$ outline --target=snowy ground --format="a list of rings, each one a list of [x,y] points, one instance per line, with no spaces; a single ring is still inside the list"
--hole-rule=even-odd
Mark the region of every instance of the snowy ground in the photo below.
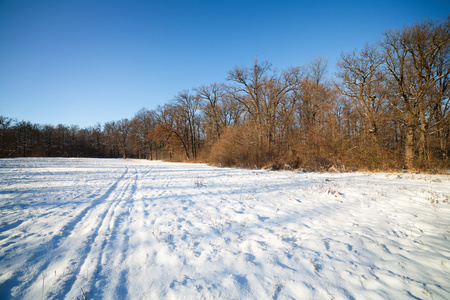
[[[196,164],[182,164],[129,160],[73,159],[0,159],[0,299],[75,299],[86,294],[88,299],[211,299],[450,299],[450,177],[446,176],[349,173],[345,174],[280,172],[217,168]]]

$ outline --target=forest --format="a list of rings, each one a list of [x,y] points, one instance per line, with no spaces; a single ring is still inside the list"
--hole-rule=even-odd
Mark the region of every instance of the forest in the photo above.
[[[272,66],[270,62],[257,60],[250,66],[235,66],[226,75],[226,82],[214,83],[181,91],[170,101],[151,110],[144,108],[138,111],[132,119],[116,120],[90,127],[42,125],[0,116],[0,157],[81,157],[138,158],[154,160],[205,162],[216,165],[256,168],[350,171],[355,170],[397,170],[401,169],[434,171],[450,169],[450,139],[449,95],[450,71],[450,15],[445,21],[427,20],[399,29],[386,30],[377,43],[367,44],[349,53],[342,53],[338,60],[335,74],[327,77],[328,65],[326,58],[318,57],[304,65],[282,69]]]

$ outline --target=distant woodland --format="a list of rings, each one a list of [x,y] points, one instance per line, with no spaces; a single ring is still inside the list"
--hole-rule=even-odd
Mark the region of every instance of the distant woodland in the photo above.
[[[256,168],[322,170],[397,170],[405,167],[411,170],[442,170],[450,168],[450,114],[450,16],[444,21],[427,20],[398,30],[387,30],[376,44],[365,44],[360,50],[341,54],[337,64],[337,72],[333,78],[326,77],[327,61],[320,57],[303,66],[280,69],[265,61],[256,60],[252,66],[237,66],[228,72],[226,83],[214,83],[179,92],[171,101],[153,110],[142,109],[131,119],[123,119],[91,127],[39,125],[0,116],[0,157],[109,157],[138,158],[180,161],[201,161],[217,165]]]

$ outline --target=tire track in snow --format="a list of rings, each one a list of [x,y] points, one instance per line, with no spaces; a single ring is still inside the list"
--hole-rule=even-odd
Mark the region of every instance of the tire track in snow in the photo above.
[[[129,251],[130,229],[130,224],[131,212],[134,205],[135,197],[134,197],[137,190],[138,173],[136,172],[129,196],[125,198],[122,211],[120,213],[117,217],[111,235],[116,237],[108,244],[114,253],[118,248],[120,254],[115,261],[118,267],[113,269],[119,274],[112,277],[112,280],[109,285],[113,288],[106,289],[122,296],[126,296],[128,292],[127,287],[129,269],[122,267],[128,255],[126,255]],[[119,230],[119,226],[124,229],[121,233]],[[126,226],[120,226],[124,224]],[[111,272],[107,273],[111,275]],[[109,295],[107,298],[111,298]]]
[[[72,284],[61,292],[59,296],[66,296],[71,295],[75,297],[80,294],[81,289],[88,293],[90,298],[96,298],[102,295],[97,295],[96,286],[104,280],[108,278],[111,274],[102,275],[105,261],[111,262],[112,257],[108,257],[108,248],[111,248],[111,253],[115,253],[118,249],[111,245],[121,236],[125,236],[125,240],[123,249],[127,249],[129,237],[126,231],[120,235],[118,226],[122,223],[128,223],[124,219],[127,215],[129,216],[132,203],[132,198],[137,188],[138,171],[135,167],[134,174],[128,179],[120,193],[111,200],[111,204],[103,215],[101,220],[96,228],[95,232],[91,238],[92,244],[85,248],[83,255],[79,260],[77,269],[73,273],[73,277],[76,277]],[[122,257],[121,262],[125,259],[124,251],[120,251]]]
[[[41,277],[43,273],[55,259],[55,257],[60,257],[59,250],[62,244],[70,238],[74,229],[77,225],[90,211],[108,198],[114,191],[119,183],[121,182],[128,172],[128,167],[122,174],[108,189],[103,195],[99,197],[86,207],[67,223],[62,227],[66,230],[66,234],[55,234],[50,241],[39,246],[34,252],[35,253],[23,262],[22,266],[26,266],[30,264],[38,264],[38,266],[31,271],[31,274],[26,274],[27,268],[23,267],[17,268],[20,270],[18,274],[11,278],[25,278],[24,282],[21,286],[19,282],[16,282],[17,290],[14,294],[17,297],[21,298],[33,288],[33,285],[37,285],[41,286],[41,282],[39,277]]]
[[[56,270],[63,268],[63,274],[62,278],[57,278],[48,291],[48,299],[53,297],[52,287],[65,285],[73,279],[73,272],[65,274],[66,270],[70,271],[77,268],[77,261],[73,257],[84,252],[79,250],[85,245],[89,247],[94,235],[97,233],[99,227],[92,229],[93,233],[85,237],[82,233],[80,238],[80,232],[87,232],[92,225],[88,222],[84,227],[85,221],[95,218],[96,211],[105,203],[110,202],[104,212],[99,212],[96,216],[101,216],[99,220],[103,220],[106,214],[115,201],[107,201],[116,191],[119,185],[126,177],[129,171],[127,166],[126,169],[118,179],[110,186],[106,192],[95,200],[64,226],[66,234],[55,236],[51,242],[51,249],[47,246],[44,250],[48,253],[45,257],[44,262],[36,271],[32,279],[27,281],[21,288],[22,295],[30,295],[26,298],[34,298],[34,295],[41,294],[42,285],[40,276],[45,279],[46,274],[50,276],[54,273],[56,277]],[[32,262],[38,260],[42,260],[42,251],[37,251],[35,255],[28,261]],[[63,286],[57,290],[64,290]],[[74,244],[80,244],[81,246],[74,246]],[[55,298],[62,298],[58,296]]]

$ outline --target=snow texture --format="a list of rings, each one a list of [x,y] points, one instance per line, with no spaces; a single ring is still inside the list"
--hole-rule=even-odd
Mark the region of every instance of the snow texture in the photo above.
[[[85,295],[89,299],[401,299],[450,299],[450,191],[449,176],[408,174],[322,173],[281,172],[219,168],[198,164],[183,164],[130,160],[96,159],[28,158],[0,160],[0,299],[80,299]]]

